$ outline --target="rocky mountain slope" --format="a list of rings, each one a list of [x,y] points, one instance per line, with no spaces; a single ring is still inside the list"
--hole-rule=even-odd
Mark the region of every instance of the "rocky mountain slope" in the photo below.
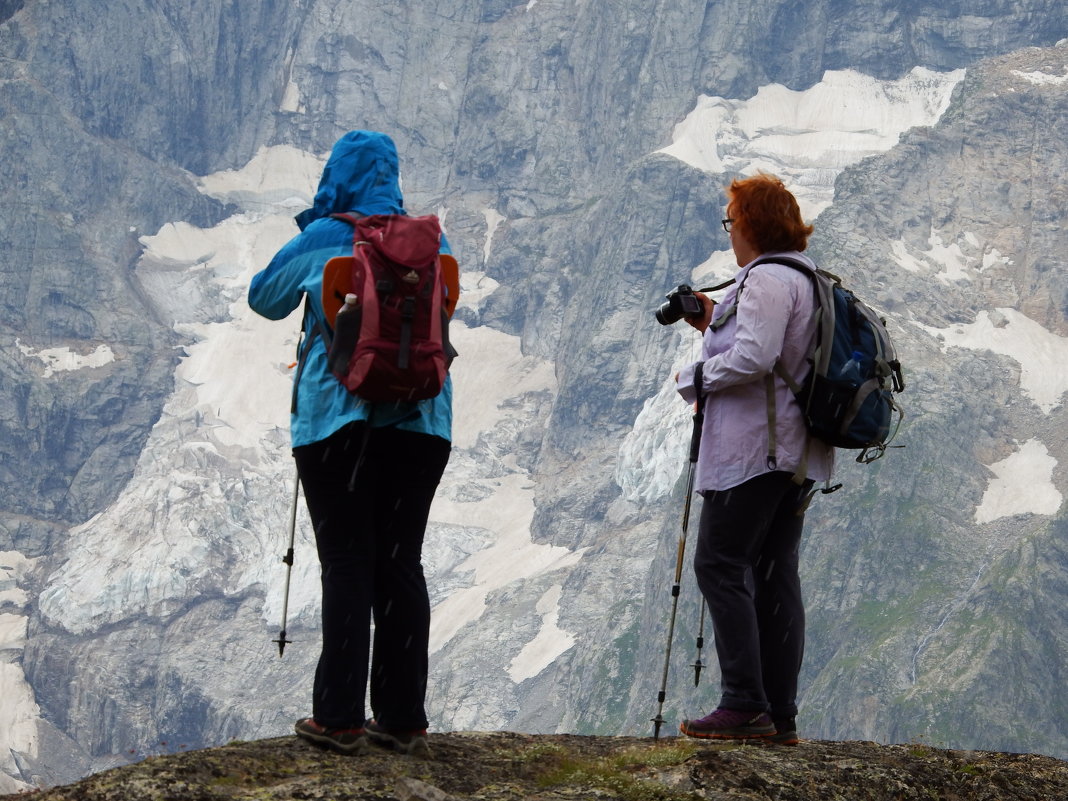
[[[353,758],[319,750],[292,737],[232,744],[216,749],[149,758],[137,765],[115,769],[34,796],[42,801],[135,801],[165,797],[174,801],[222,801],[226,799],[398,799],[402,801],[446,801],[451,798],[508,801],[519,798],[558,799],[598,798],[631,801],[771,801],[887,801],[905,798],[1040,801],[1063,797],[1068,791],[1068,764],[1045,757],[974,751],[946,751],[917,743],[884,747],[873,743],[811,741],[792,748],[727,743],[716,744],[666,738],[655,744],[648,738],[467,732],[430,735],[431,759],[415,759],[379,751]]]
[[[1066,344],[1065,108],[1068,91],[1068,13],[1063,3],[838,3],[746,2],[445,2],[379,4],[334,0],[234,4],[27,2],[0,4],[0,117],[7,157],[0,162],[0,444],[0,687],[2,789],[67,780],[139,756],[162,740],[196,746],[281,734],[305,708],[316,633],[315,561],[302,525],[292,618],[296,642],[279,661],[274,650],[292,479],[285,428],[286,371],[298,324],[263,327],[242,306],[247,279],[294,230],[289,219],[313,191],[318,159],[347,128],[386,129],[399,143],[408,208],[441,213],[465,271],[457,368],[458,439],[427,547],[436,622],[431,699],[435,728],[646,734],[655,704],[678,531],[688,418],[670,393],[669,375],[693,348],[682,332],[656,326],[651,313],[671,286],[719,274],[730,259],[717,221],[734,170],[785,172],[818,210],[813,255],[887,314],[907,369],[905,449],[872,466],[841,465],[846,489],[816,502],[803,559],[811,625],[801,712],[806,735],[1068,754],[1062,683],[1068,650],[1064,408]],[[953,98],[897,144],[894,114],[834,87],[813,108],[764,123],[835,69],[871,75],[886,94],[918,92],[913,67],[929,68]],[[665,715],[681,717],[713,702],[715,671],[692,688],[696,591],[686,584]],[[692,163],[671,149],[681,126],[709,104],[728,117],[719,158]],[[856,121],[833,135],[805,127],[826,116]],[[838,158],[865,135],[873,141],[868,157]]]

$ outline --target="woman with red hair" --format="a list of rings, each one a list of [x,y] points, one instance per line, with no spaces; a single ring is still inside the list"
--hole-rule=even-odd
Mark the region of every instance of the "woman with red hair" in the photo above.
[[[802,254],[813,228],[803,222],[796,199],[775,176],[762,174],[730,183],[724,224],[740,269],[732,289],[718,306],[701,294],[704,316],[686,321],[703,333],[702,359],[679,372],[678,392],[689,403],[702,403],[704,415],[695,485],[703,500],[694,569],[712,619],[723,688],[718,706],[709,716],[682,722],[681,733],[698,738],[765,738],[784,744],[796,744],[797,685],[804,647],[804,613],[797,562],[805,509],[814,480],[829,480],[833,465],[833,449],[808,435],[800,407],[778,371],[784,371],[800,384],[809,369],[807,357],[816,334],[814,281],[800,269],[775,261],[776,255],[815,269],[815,264]]]

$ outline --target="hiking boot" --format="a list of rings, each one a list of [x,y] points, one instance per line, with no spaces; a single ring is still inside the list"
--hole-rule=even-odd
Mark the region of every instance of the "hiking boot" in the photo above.
[[[776,733],[776,727],[767,713],[750,710],[738,710],[719,708],[712,713],[700,719],[694,720],[684,720],[680,727],[681,732],[689,737],[716,739],[739,739],[766,738]]]
[[[795,718],[790,718],[776,719],[773,721],[776,731],[766,739],[770,742],[781,745],[793,746],[799,744],[799,738],[796,729],[796,725]]]
[[[430,754],[427,739],[427,729],[411,730],[390,730],[383,727],[373,719],[366,724],[367,737],[375,744],[402,753],[417,757],[428,758]]]
[[[311,717],[298,720],[294,727],[296,734],[300,737],[318,746],[329,748],[340,753],[350,755],[366,753],[368,746],[367,731],[363,728],[338,729],[322,726]]]

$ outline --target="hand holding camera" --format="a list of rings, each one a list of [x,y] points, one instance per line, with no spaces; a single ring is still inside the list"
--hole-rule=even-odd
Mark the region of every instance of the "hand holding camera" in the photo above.
[[[688,285],[680,285],[666,295],[666,302],[657,309],[655,315],[658,322],[662,325],[670,325],[681,319],[685,319],[687,323],[699,331],[704,332],[711,320],[714,302],[700,291],[696,292]]]

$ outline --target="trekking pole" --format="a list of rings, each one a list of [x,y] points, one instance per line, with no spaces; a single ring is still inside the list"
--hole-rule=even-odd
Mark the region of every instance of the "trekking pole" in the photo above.
[[[669,668],[674,626],[676,617],[685,549],[687,539],[696,464],[698,457],[703,420],[703,399],[700,394],[702,383],[702,364],[698,363],[694,372],[694,384],[698,389],[698,396],[693,417],[693,431],[691,437],[687,483],[682,521],[682,529],[678,542],[674,583],[672,587],[672,606],[669,621],[668,635],[660,688],[658,695],[658,714],[650,720],[654,723],[654,741],[658,741],[660,729],[664,721],[662,710],[666,694],[666,687]]]
[[[704,643],[704,630],[705,620],[706,602],[702,599],[700,616],[699,621],[699,629],[696,641],[697,653],[696,660],[693,664],[694,671],[694,687],[699,686],[700,677],[704,664],[702,658],[702,654]]]
[[[281,627],[278,639],[271,641],[278,644],[280,659],[283,655],[285,645],[291,643],[286,636],[291,574],[294,560],[294,553],[296,518],[300,484],[298,472],[295,478],[290,520],[289,546],[282,560],[287,566],[282,613]]]

